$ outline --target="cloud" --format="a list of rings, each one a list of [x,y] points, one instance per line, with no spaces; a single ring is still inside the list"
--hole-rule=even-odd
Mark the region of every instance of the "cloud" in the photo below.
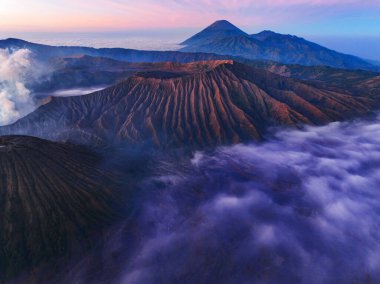
[[[141,174],[135,186],[135,195],[127,205],[133,207],[133,214],[109,231],[101,244],[92,252],[77,260],[76,255],[65,265],[59,269],[54,265],[54,278],[44,278],[46,270],[42,269],[42,277],[36,272],[40,283],[202,283],[376,283],[380,282],[380,116],[372,120],[329,124],[323,127],[308,127],[301,131],[282,131],[275,133],[273,138],[265,143],[224,147],[211,151],[194,153],[191,157],[176,152],[172,157],[169,152],[149,158],[136,153],[131,156],[116,154],[119,162],[130,168],[136,181],[136,171]],[[140,173],[147,170],[148,177]],[[28,278],[20,280],[23,284]]]
[[[335,123],[319,128],[308,128],[304,131],[285,131],[277,133],[274,140],[260,145],[241,145],[220,148],[212,153],[196,153],[190,164],[181,170],[175,165],[169,175],[161,175],[146,181],[144,186],[147,193],[144,208],[138,220],[141,232],[138,249],[125,262],[125,274],[120,283],[348,283],[377,283],[380,279],[380,191],[380,119],[371,122]]]
[[[40,75],[40,69],[36,62],[33,60],[31,51],[24,49],[14,50],[14,51],[7,49],[0,49],[0,106],[1,104],[0,113],[0,125],[5,125],[11,123],[30,112],[34,109],[34,103],[31,95],[31,91],[27,88],[26,84],[37,79]]]

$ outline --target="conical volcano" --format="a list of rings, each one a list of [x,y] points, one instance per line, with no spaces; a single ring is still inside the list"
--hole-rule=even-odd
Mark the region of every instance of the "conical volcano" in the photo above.
[[[211,41],[226,38],[224,37],[241,36],[249,36],[247,34],[235,26],[231,23],[225,20],[220,20],[215,22],[200,32],[183,42],[182,45],[191,45],[206,41]]]

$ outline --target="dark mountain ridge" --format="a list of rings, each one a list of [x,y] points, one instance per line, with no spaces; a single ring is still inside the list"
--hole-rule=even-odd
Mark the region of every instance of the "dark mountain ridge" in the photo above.
[[[18,39],[11,38],[0,41],[0,48],[16,49],[26,48],[32,51],[38,59],[44,62],[57,58],[70,57],[84,55],[107,58],[120,61],[135,62],[171,62],[186,63],[198,61],[231,59],[238,60],[239,57],[254,60],[262,60],[275,61],[287,64],[316,65],[325,65],[337,68],[356,69],[361,69],[375,71],[380,71],[378,66],[355,56],[347,55],[329,49],[295,36],[278,34],[267,30],[254,35],[249,35],[226,21],[219,21],[184,42],[186,46],[179,51],[146,51],[118,48],[96,48],[76,46],[52,46],[33,43]]]
[[[352,69],[379,70],[378,66],[371,63],[358,57],[337,52],[301,38],[295,36],[279,34],[271,31],[264,31],[257,34],[249,35],[236,28],[234,33],[230,32],[232,24],[217,25],[217,22],[183,43],[186,46],[180,51],[191,52],[214,53],[224,55],[238,56],[254,60],[266,60],[275,61],[287,64],[316,65],[325,65],[333,67]],[[219,27],[217,32],[212,28],[215,24]],[[222,29],[226,26],[226,30]]]
[[[88,55],[94,57],[102,57],[121,61],[134,62],[173,62],[186,63],[195,61],[199,61],[221,59],[226,59],[224,57],[207,53],[190,53],[175,51],[145,51],[120,48],[98,48],[75,46],[52,46],[33,43],[18,39],[8,38],[10,39],[0,40],[0,48],[15,49],[26,48],[33,52],[37,59],[43,62],[46,62],[55,58],[61,58],[85,55]]]
[[[92,245],[93,237],[100,232],[102,228],[115,222],[121,213],[123,204],[122,194],[118,185],[113,180],[115,176],[101,167],[102,159],[95,153],[83,147],[70,144],[52,142],[32,137],[18,136],[1,136],[0,141],[0,207],[1,211],[0,226],[0,282],[7,278],[14,276],[24,269],[31,269],[37,266],[59,258],[75,250],[83,250]]]
[[[166,62],[160,63],[150,63],[128,62],[101,57],[94,57],[86,55],[81,55],[62,58],[55,58],[50,61],[50,65],[53,71],[45,78],[28,86],[33,92],[41,93],[45,96],[54,91],[64,89],[99,86],[109,86],[115,84],[128,77],[130,77],[139,72],[172,70],[181,69],[182,64]],[[316,87],[321,87],[332,90],[360,96],[371,95],[373,88],[366,84],[366,81],[379,76],[379,73],[371,71],[363,70],[339,69],[326,66],[315,66],[293,65],[270,61],[258,61],[239,58],[234,58],[235,61],[257,68],[264,69],[283,76],[307,81],[308,84],[313,83],[317,83]]]

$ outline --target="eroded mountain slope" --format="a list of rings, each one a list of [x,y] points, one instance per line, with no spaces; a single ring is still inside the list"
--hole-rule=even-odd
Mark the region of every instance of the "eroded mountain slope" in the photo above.
[[[208,146],[261,139],[268,127],[275,126],[284,126],[297,127],[303,124],[321,125],[333,121],[345,119],[368,112],[372,106],[372,100],[317,88],[292,79],[276,75],[265,70],[255,69],[236,62],[227,60],[190,63],[169,68],[164,71],[151,71],[141,72],[110,88],[86,96],[66,98],[55,98],[31,114],[12,125],[0,128],[0,133],[7,134],[14,133],[31,135],[58,140],[73,139],[95,143],[124,141],[130,143],[150,142],[160,147],[175,145]]]
[[[112,175],[100,169],[99,165],[100,161],[98,156],[82,147],[69,144],[55,143],[35,138],[20,136],[2,136],[0,140],[0,212],[0,281],[12,276],[24,269],[31,268],[62,256],[74,249],[81,249],[91,245],[93,233],[114,221],[119,214],[121,195],[116,183],[112,181]]]

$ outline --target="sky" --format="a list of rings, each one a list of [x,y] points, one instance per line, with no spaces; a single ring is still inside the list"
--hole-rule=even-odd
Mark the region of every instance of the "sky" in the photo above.
[[[158,36],[167,37],[171,35],[174,40],[183,40],[216,20],[225,19],[233,23],[249,33],[255,33],[267,29],[282,33],[301,36],[340,51],[353,54],[372,59],[380,60],[380,0],[136,0],[4,0],[0,0],[0,36],[15,37],[20,33],[44,32],[48,33],[97,32],[107,33],[114,32],[133,32],[137,34],[152,33]]]
[[[227,19],[251,32],[266,28],[282,31],[287,30],[303,34],[332,34],[347,35],[356,34],[374,36],[380,34],[380,0],[252,0],[127,0],[0,0],[0,31],[64,31],[68,32],[79,31],[118,31],[122,30],[167,29],[199,28],[219,19]]]

